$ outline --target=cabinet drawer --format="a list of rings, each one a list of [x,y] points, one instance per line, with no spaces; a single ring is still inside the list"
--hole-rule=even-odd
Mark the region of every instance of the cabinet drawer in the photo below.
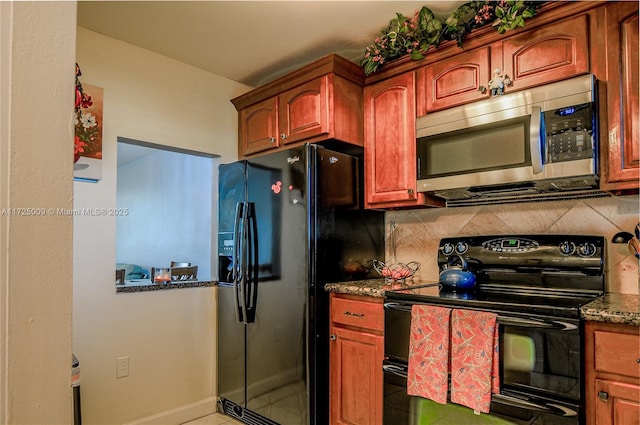
[[[331,320],[333,324],[340,324],[375,330],[383,331],[384,327],[384,314],[383,305],[379,303],[353,300],[334,297],[331,303]]]
[[[602,331],[594,331],[595,341],[595,369],[600,372],[614,373],[631,377],[640,377],[640,336],[636,334],[625,334]]]

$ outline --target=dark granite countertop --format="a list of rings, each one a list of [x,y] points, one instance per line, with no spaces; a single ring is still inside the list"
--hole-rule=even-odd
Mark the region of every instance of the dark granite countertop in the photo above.
[[[636,326],[640,325],[640,296],[632,294],[608,293],[601,297],[584,306],[580,309],[581,317],[586,320],[601,322],[634,325]]]
[[[217,285],[217,281],[179,281],[166,284],[155,284],[147,280],[142,281],[127,282],[123,285],[116,285],[116,293],[148,292],[149,291],[167,290],[178,289],[202,287],[212,287]]]
[[[603,322],[636,325],[640,325],[640,296],[632,294],[609,293],[584,306],[580,310],[581,317],[585,320]],[[384,297],[384,291],[392,289],[399,289],[403,287],[414,286],[429,283],[410,280],[403,282],[397,282],[381,279],[374,279],[331,283],[325,284],[325,290],[329,292],[376,297]]]
[[[385,290],[398,289],[425,284],[430,282],[414,281],[412,278],[404,281],[392,281],[381,278],[375,279],[359,280],[331,283],[325,284],[325,291],[344,294],[369,296],[383,298]]]

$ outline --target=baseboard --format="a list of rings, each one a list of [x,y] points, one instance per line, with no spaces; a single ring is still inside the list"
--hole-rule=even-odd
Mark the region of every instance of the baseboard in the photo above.
[[[154,415],[139,419],[123,425],[179,425],[216,412],[216,397],[212,397],[187,405],[182,406]]]

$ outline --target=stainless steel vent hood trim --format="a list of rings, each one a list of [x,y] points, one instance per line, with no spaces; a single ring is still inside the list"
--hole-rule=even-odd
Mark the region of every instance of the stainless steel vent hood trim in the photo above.
[[[452,199],[445,202],[445,207],[456,207],[486,205],[518,203],[552,201],[612,197],[612,194],[601,190],[585,190],[583,191],[553,192],[553,193],[546,192],[542,193],[521,193],[510,195],[504,194],[501,196],[482,196],[473,198],[461,199]]]

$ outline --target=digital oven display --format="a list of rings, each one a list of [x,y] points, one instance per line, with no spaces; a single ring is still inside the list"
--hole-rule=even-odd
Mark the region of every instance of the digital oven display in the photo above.
[[[515,248],[519,247],[519,240],[517,239],[504,239],[503,241],[502,239],[501,246],[503,248]]]

